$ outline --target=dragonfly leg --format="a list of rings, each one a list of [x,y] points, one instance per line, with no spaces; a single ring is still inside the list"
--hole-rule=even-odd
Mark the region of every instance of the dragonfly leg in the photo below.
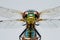
[[[27,28],[19,35],[19,40],[22,40],[20,39],[23,34],[26,30]]]
[[[41,36],[38,31],[34,28],[34,29],[40,38],[39,40],[41,40]]]

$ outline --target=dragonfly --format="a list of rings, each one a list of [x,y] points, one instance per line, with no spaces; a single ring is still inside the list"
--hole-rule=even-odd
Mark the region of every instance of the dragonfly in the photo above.
[[[26,23],[22,25],[25,26],[26,24],[26,27],[23,32],[19,35],[19,40],[37,40],[39,39],[37,38],[40,38],[39,40],[42,40],[41,39],[41,36],[37,30],[36,27],[37,26],[38,26],[40,25],[35,23],[40,22],[41,25],[41,21],[48,21],[47,22],[48,25],[50,22],[57,27],[57,25],[55,23],[56,21],[60,21],[60,16],[59,18],[60,14],[60,6],[57,7],[43,10],[39,12],[35,10],[32,10],[30,9],[23,12],[22,12],[18,10],[10,9],[2,7],[0,7],[0,17],[3,17],[1,18],[0,19],[0,24],[6,22],[12,22],[17,21],[18,22],[23,21],[21,22],[26,22]],[[9,24],[10,23],[6,24],[9,25]],[[44,25],[46,23],[42,24]],[[55,21],[55,22],[51,22],[54,21]],[[39,37],[36,36],[38,35]],[[49,24],[48,26],[50,26]],[[3,28],[5,28],[4,26]],[[0,26],[0,28],[1,28],[1,27]],[[22,38],[23,39],[21,39],[21,38]],[[42,22],[42,23],[43,23],[43,22]],[[35,26],[35,25],[36,25],[36,26]]]

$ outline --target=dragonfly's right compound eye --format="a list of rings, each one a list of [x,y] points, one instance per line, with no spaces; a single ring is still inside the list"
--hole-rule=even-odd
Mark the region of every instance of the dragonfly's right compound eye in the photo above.
[[[36,18],[39,18],[39,14],[36,10],[36,12],[34,12]]]

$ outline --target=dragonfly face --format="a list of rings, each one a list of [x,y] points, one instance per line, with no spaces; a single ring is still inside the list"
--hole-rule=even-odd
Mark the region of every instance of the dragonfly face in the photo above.
[[[39,17],[38,12],[34,10],[27,10],[29,11],[25,11],[23,15],[23,17],[26,21],[28,24],[34,24],[36,19]]]

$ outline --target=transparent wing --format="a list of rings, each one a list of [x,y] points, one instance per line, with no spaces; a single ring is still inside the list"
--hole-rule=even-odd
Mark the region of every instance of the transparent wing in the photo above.
[[[4,22],[0,22],[0,29],[15,29],[24,28],[23,23],[24,25],[24,22],[16,21],[8,21],[6,22],[5,20]]]
[[[26,24],[25,22],[19,19],[3,19],[5,20],[0,20],[0,29],[5,29],[10,28],[8,29],[13,28],[15,29],[16,28],[22,28],[23,25]]]
[[[56,18],[60,18],[60,6],[53,8],[44,10],[39,13],[41,13],[40,17],[41,15],[41,18],[47,18],[51,19]]]
[[[44,21],[36,22],[40,25],[37,27],[46,28],[51,29],[60,28],[60,21],[55,20],[53,21]]]
[[[17,10],[11,9],[10,9],[2,7],[0,7],[0,17],[8,18],[11,19],[9,18],[16,19],[17,19],[22,16],[19,14],[21,14],[23,13]]]
[[[0,7],[0,28],[16,28],[16,26],[18,26],[17,28],[19,28],[19,26],[17,25],[22,24],[22,22],[20,22],[20,20],[22,18],[22,15],[21,14],[23,13],[17,10],[14,10],[14,9],[8,9],[8,8]],[[20,23],[18,24],[18,23]]]
[[[45,25],[45,27],[49,28],[47,27],[52,28],[56,28],[60,27],[59,24],[60,26],[60,6],[53,8],[44,10],[39,13],[41,13],[40,18],[44,19],[42,20],[43,22],[39,25]]]

